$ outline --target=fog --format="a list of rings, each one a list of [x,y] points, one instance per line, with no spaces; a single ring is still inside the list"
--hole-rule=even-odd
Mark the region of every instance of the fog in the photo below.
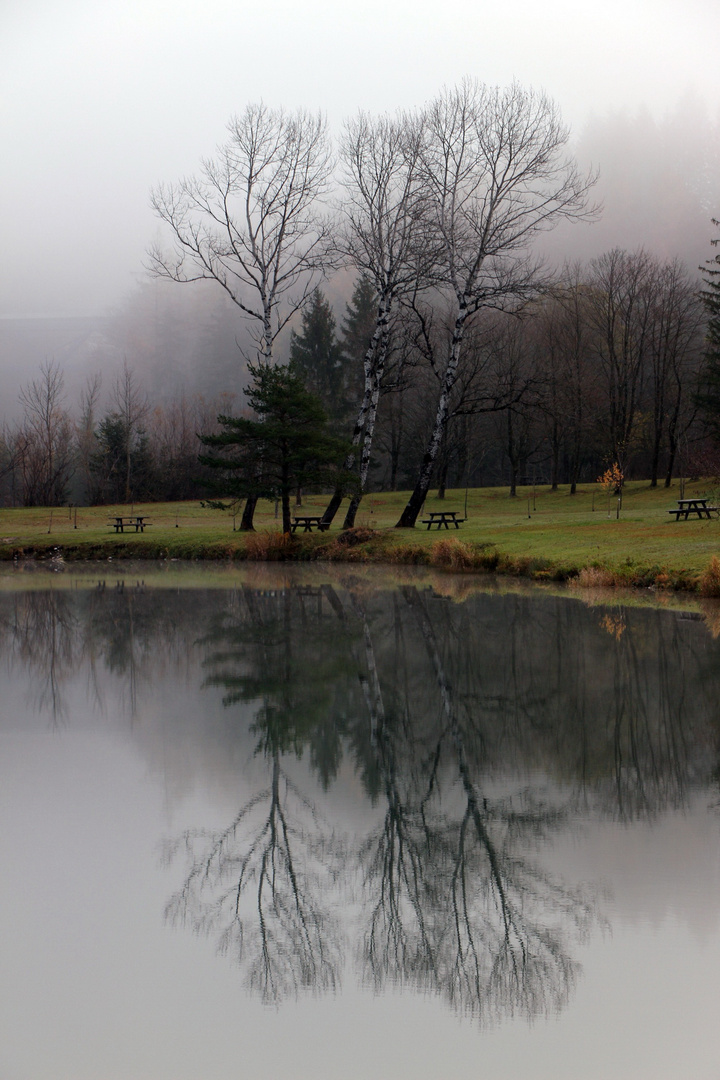
[[[593,9],[564,0],[512,0],[501,7],[460,0],[449,13],[434,5],[401,0],[340,7],[318,0],[299,5],[277,0],[256,6],[234,0],[129,0],[121,5],[99,5],[88,0],[6,0],[0,10],[0,119],[4,163],[0,179],[0,216],[3,241],[0,259],[0,412],[7,415],[21,383],[52,358],[81,374],[102,362],[148,363],[148,348],[135,349],[127,318],[147,301],[145,262],[148,246],[164,237],[148,203],[151,186],[192,174],[224,137],[227,120],[251,101],[324,110],[334,131],[359,108],[378,112],[418,106],[466,74],[490,84],[520,83],[547,91],[559,103],[581,161],[600,168],[598,195],[605,207],[602,219],[594,225],[559,229],[544,241],[544,252],[554,260],[590,258],[615,245],[648,247],[664,257],[678,255],[692,267],[709,255],[710,216],[720,213],[720,92],[715,54],[720,21],[716,0],[609,1]],[[197,370],[196,338],[206,332],[220,336],[210,390],[221,382],[241,326],[219,298],[190,304],[182,297],[174,340],[152,345],[166,379],[170,371],[181,379]],[[58,322],[72,317],[92,320],[86,324]],[[221,313],[220,328],[212,329],[213,312]]]

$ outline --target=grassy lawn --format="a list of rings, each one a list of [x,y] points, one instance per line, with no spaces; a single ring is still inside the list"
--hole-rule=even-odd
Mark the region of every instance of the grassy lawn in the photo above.
[[[618,520],[616,497],[608,498],[598,485],[586,484],[572,497],[567,489],[523,488],[511,499],[506,488],[472,489],[467,494],[467,522],[458,530],[429,531],[420,522],[414,530],[393,529],[408,493],[368,494],[361,505],[356,522],[359,531],[374,530],[362,543],[344,546],[339,539],[346,503],[328,533],[296,534],[290,545],[282,543],[273,504],[260,502],[256,516],[256,535],[233,531],[233,518],[225,512],[203,508],[199,502],[133,505],[132,513],[145,515],[150,523],[145,534],[115,534],[108,520],[116,514],[130,514],[131,506],[68,509],[18,508],[0,510],[0,558],[48,554],[58,547],[65,558],[146,557],[155,558],[345,558],[355,561],[418,562],[453,565],[457,569],[485,568],[537,577],[561,577],[602,568],[622,584],[665,584],[693,589],[714,555],[720,556],[720,519],[677,521],[667,513],[679,496],[679,487],[651,489],[647,482],[628,482]],[[465,511],[465,491],[454,490],[441,502],[433,492],[426,504],[426,511],[441,509]],[[703,496],[718,506],[718,495],[707,481],[685,484],[685,496]],[[324,495],[304,498],[301,514],[322,513],[326,503]]]

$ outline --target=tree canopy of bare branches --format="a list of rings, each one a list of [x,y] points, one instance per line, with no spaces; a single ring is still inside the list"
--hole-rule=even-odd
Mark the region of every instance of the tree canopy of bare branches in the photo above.
[[[150,251],[150,269],[154,274],[179,282],[214,279],[249,320],[260,357],[270,363],[276,337],[309,295],[328,259],[328,225],[318,212],[318,203],[327,190],[331,166],[331,154],[324,119],[301,110],[291,114],[253,103],[228,123],[229,137],[213,158],[202,161],[200,176],[157,187],[152,194],[152,208],[170,228],[174,249],[168,254],[157,248]]]
[[[447,421],[450,396],[457,378],[465,332],[474,315],[483,307],[507,308],[521,304],[536,293],[543,280],[542,268],[528,250],[535,235],[562,220],[588,217],[588,196],[595,177],[581,174],[565,150],[569,136],[553,103],[544,95],[538,95],[515,84],[502,91],[466,79],[458,88],[444,91],[426,110],[422,151],[423,177],[430,196],[439,249],[436,281],[453,311],[452,330],[447,339],[444,371],[440,383],[435,422],[413,492],[397,524],[401,527],[413,527],[428,491],[435,462]]]

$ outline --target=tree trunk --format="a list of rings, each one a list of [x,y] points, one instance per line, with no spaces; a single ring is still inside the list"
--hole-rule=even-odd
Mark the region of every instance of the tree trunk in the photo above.
[[[258,497],[251,496],[247,498],[243,511],[240,526],[240,531],[254,531],[253,519]]]
[[[344,529],[353,528],[357,511],[367,484],[367,477],[369,469],[371,451],[382,377],[384,369],[384,355],[378,361],[374,375],[370,403],[366,416],[365,429],[361,458],[359,482],[359,489],[352,497],[343,525]]]
[[[518,458],[515,452],[512,409],[507,409],[507,448],[510,470],[510,497],[516,497],[517,479],[519,463]]]
[[[669,447],[668,462],[664,485],[665,488],[669,488],[671,485],[674,466],[677,450],[677,440],[672,432],[669,437]]]
[[[392,302],[390,296],[381,296],[379,303],[376,327],[364,358],[365,387],[363,397],[356,420],[352,438],[353,448],[359,446],[364,429],[365,437],[363,449],[363,459],[367,448],[368,462],[372,440],[372,430],[368,438],[367,428],[369,411],[372,407],[373,394],[376,382],[379,392],[388,344],[390,311]],[[322,517],[323,524],[331,524],[342,501],[343,495],[342,489],[337,487]],[[348,456],[345,462],[345,470],[349,472],[354,467],[356,458],[356,448]],[[351,516],[354,523],[355,513]],[[345,528],[352,527],[345,524]]]
[[[410,528],[414,527],[428,493],[435,463],[448,420],[450,395],[457,379],[460,356],[465,324],[469,313],[466,302],[462,299],[456,319],[450,354],[438,404],[434,428],[424,456],[418,480],[395,528]]]
[[[331,524],[342,502],[344,496],[342,487],[337,486],[322,517],[322,524]]]
[[[662,438],[662,432],[658,418],[656,416],[654,426],[654,433],[651,463],[651,488],[656,488],[658,483],[659,463]]]
[[[518,467],[516,463],[511,460],[510,465],[510,489],[509,493],[510,497],[517,497],[517,483]]]
[[[343,529],[347,529],[354,528],[356,515],[358,509],[360,504],[362,495],[357,491],[352,497],[347,510],[345,519],[343,523]]]
[[[438,482],[438,499],[445,499],[448,468],[448,462],[446,457],[441,466]]]
[[[668,428],[668,444],[669,448],[668,461],[664,487],[668,489],[671,485],[678,444],[677,427],[680,414],[681,402],[681,388],[678,384],[678,392],[672,414],[669,421]]]
[[[282,493],[282,529],[284,534],[289,535],[291,534],[291,523],[290,500],[290,495],[289,490],[285,489]]]

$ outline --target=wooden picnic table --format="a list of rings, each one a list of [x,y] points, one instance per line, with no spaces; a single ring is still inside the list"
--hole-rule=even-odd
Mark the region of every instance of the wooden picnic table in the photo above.
[[[688,499],[679,499],[677,508],[668,510],[669,515],[675,514],[675,521],[684,520],[688,520],[690,514],[696,514],[699,519],[705,518],[710,519],[712,513],[717,512],[720,508],[716,506],[709,506],[706,498],[690,498]]]
[[[296,532],[301,525],[304,532],[310,532],[315,528],[323,531],[329,528],[329,523],[323,522],[322,515],[302,515],[298,516],[294,516],[291,527],[292,532]]]
[[[452,523],[457,529],[467,518],[459,517],[457,511],[441,511],[439,512],[428,512],[428,517],[422,519],[422,523],[427,525],[428,532],[434,525],[438,530],[444,526],[447,530]]]
[[[110,517],[109,526],[114,528],[117,533],[123,533],[126,529],[130,530],[134,529],[135,532],[143,532],[146,526],[150,524],[145,516],[135,515],[128,516],[124,515]]]

